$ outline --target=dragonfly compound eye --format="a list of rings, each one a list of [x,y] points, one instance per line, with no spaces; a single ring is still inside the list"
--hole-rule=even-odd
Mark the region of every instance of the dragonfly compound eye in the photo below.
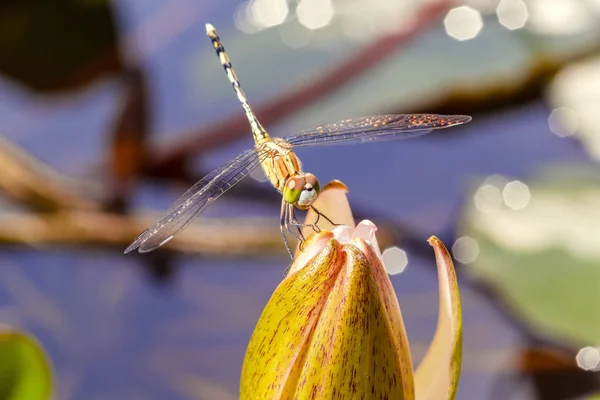
[[[318,179],[312,174],[308,173],[304,175],[304,184],[296,205],[300,208],[307,208],[315,202],[320,192],[320,185]]]
[[[286,182],[283,192],[284,199],[287,203],[295,205],[302,209],[308,208],[317,198],[320,192],[320,185],[318,179],[312,174],[308,174],[294,176],[290,177]]]
[[[304,176],[305,182],[304,189],[310,191],[310,189],[314,190],[316,193],[316,195],[320,194],[321,189],[319,181],[314,174],[310,173],[305,173]]]
[[[290,204],[297,204],[300,198],[302,191],[304,190],[305,180],[302,176],[292,176],[286,181],[285,186],[283,192],[283,196],[285,201]]]
[[[301,191],[299,198],[297,202],[297,206],[302,209],[307,208],[317,199],[318,195],[317,191],[314,188],[310,187]]]

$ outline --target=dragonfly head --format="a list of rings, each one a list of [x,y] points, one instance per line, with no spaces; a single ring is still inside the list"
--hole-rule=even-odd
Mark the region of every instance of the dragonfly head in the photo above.
[[[320,184],[316,176],[310,173],[301,174],[292,176],[286,181],[283,193],[284,200],[288,203],[296,205],[299,209],[308,209],[317,199],[321,189]]]

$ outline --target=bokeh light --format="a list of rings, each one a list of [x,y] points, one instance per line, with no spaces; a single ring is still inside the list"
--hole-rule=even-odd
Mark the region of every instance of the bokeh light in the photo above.
[[[503,190],[502,194],[505,204],[510,208],[514,210],[519,210],[525,208],[529,204],[531,197],[530,191],[527,185],[520,181],[513,181],[506,184]]]
[[[600,371],[600,349],[593,347],[587,347],[580,349],[576,356],[576,361],[578,366],[582,369],[588,371]]]
[[[501,0],[496,10],[499,23],[505,27],[512,30],[522,28],[528,20],[529,15],[526,3],[522,0]]]
[[[503,203],[502,193],[499,187],[495,185],[491,184],[484,184],[477,189],[474,196],[474,202],[477,209],[485,213],[489,213],[497,211],[500,209]]]
[[[296,12],[298,20],[301,24],[310,29],[318,29],[327,26],[331,21],[334,15],[334,9],[331,0],[301,0],[297,7]]]
[[[242,32],[249,34],[255,33],[263,29],[259,27],[255,23],[250,7],[252,1],[244,1],[239,4],[236,8],[233,15],[233,19],[235,27]]]
[[[449,11],[444,20],[444,25],[448,35],[460,41],[471,39],[477,36],[483,27],[483,20],[479,11],[467,6],[460,6]]]
[[[288,6],[286,0],[252,0],[251,9],[254,19],[258,25],[266,28],[278,25],[284,22],[289,12]]]
[[[555,134],[560,137],[566,137],[575,134],[579,126],[579,119],[575,111],[567,107],[556,107],[551,113],[548,119],[549,129]]]
[[[596,23],[596,18],[581,2],[569,0],[553,0],[550,7],[548,0],[529,0],[527,4],[529,11],[529,19],[527,23],[527,27],[539,34],[552,35],[571,35],[581,32],[592,24]]]
[[[452,247],[452,252],[455,259],[463,264],[467,264],[475,261],[478,256],[480,251],[479,246],[476,240],[468,236],[464,236],[457,239],[454,243]]]
[[[388,274],[393,275],[403,272],[406,267],[408,263],[407,255],[405,251],[399,248],[394,246],[385,250],[382,255],[384,266]]]
[[[241,31],[249,34],[257,32],[264,29],[282,24],[287,18],[289,11],[288,5],[286,0],[252,0],[241,3],[234,12],[234,25]]]

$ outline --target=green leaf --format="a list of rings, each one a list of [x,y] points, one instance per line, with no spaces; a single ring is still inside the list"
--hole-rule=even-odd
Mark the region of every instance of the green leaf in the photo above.
[[[475,239],[480,253],[473,262],[466,265],[467,271],[471,277],[492,287],[502,300],[529,329],[551,339],[574,347],[593,346],[600,344],[600,235],[596,234],[600,221],[600,182],[597,168],[582,167],[578,168],[562,166],[548,171],[537,179],[527,183],[531,198],[524,208],[511,209],[501,195],[507,182],[495,181],[497,199],[487,199],[498,206],[482,211],[470,204],[464,216],[459,236],[464,235]],[[493,197],[494,189],[487,192]]]
[[[36,340],[25,334],[9,328],[2,328],[0,332],[0,400],[45,400],[51,398],[52,390],[52,374],[50,365],[44,352]]]

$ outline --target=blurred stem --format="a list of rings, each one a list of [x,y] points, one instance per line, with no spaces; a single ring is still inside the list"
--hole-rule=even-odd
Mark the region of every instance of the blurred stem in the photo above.
[[[118,246],[124,249],[138,233],[155,221],[155,217],[149,218],[136,218],[103,212],[83,211],[64,211],[56,213],[39,215],[33,214],[6,214],[0,216],[0,244],[23,244],[32,246],[81,245],[93,245]],[[275,222],[271,219],[243,218],[245,219],[229,219],[225,222],[205,219],[199,224],[191,225],[178,235],[177,239],[168,244],[166,248],[184,253],[200,253],[206,255],[261,255],[279,253],[284,254],[284,248],[281,244],[281,237]]]
[[[109,195],[112,196],[108,200],[105,208],[111,211],[122,213],[127,209],[135,181],[138,175],[147,145],[149,119],[148,115],[146,78],[142,70],[137,67],[131,67],[125,76],[127,88],[123,104],[114,124],[111,134],[111,145],[109,159],[109,169],[111,178]]]
[[[0,176],[0,190],[3,190],[6,196],[18,204],[22,204],[36,212],[53,212],[66,209],[91,209],[95,207],[94,203],[77,195],[71,188],[66,179],[17,146],[5,139],[0,137],[0,162],[2,169]]]

